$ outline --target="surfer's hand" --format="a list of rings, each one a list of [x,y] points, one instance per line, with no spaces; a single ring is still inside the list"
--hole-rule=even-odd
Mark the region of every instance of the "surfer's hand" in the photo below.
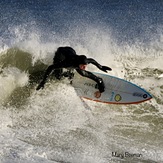
[[[41,89],[42,88],[43,89],[44,88],[44,84],[46,83],[42,82],[41,82],[36,89],[37,90]]]
[[[113,71],[112,70],[111,68],[106,66],[102,66],[101,70],[105,72],[109,71]]]
[[[94,94],[94,95],[96,98],[100,98],[101,96],[101,92],[100,91],[96,91]]]

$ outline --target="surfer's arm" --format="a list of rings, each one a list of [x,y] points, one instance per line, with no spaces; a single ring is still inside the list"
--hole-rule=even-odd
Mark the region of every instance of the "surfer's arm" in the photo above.
[[[109,71],[113,70],[109,67],[100,65],[98,62],[91,58],[87,58],[87,63],[89,64],[90,63],[94,65],[100,69],[101,70],[105,72],[107,72],[107,69]]]
[[[90,72],[84,70],[78,69],[75,70],[82,76],[89,78],[93,80],[98,84],[98,88],[101,93],[104,92],[105,88],[102,78],[97,77],[97,76]]]
[[[54,65],[50,65],[47,69],[41,82],[36,89],[36,90],[40,90],[38,89],[43,88],[46,81],[46,80],[54,68],[55,68]]]

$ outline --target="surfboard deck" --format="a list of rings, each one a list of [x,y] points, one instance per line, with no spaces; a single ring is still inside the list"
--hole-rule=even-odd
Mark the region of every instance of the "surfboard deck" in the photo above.
[[[99,77],[103,79],[105,86],[105,92],[103,92],[99,98],[95,98],[94,93],[98,90],[96,82],[88,78],[80,76],[79,74],[75,74],[72,84],[72,85],[75,89],[80,97],[84,98],[98,102],[106,103],[111,104],[137,104],[151,99],[152,97],[149,93],[142,88],[138,86],[137,85],[123,79],[108,75],[109,74],[105,74],[93,72],[92,73]]]

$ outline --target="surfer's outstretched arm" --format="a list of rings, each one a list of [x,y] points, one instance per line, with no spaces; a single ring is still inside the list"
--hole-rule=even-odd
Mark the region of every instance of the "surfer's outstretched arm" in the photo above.
[[[41,82],[36,89],[36,90],[40,90],[38,89],[43,88],[46,81],[46,80],[54,68],[54,65],[50,65],[47,69]]]
[[[97,77],[97,76],[92,73],[85,70],[77,69],[76,70],[80,75],[91,79],[95,81],[96,83],[97,81],[98,87],[98,88],[101,93],[104,92],[105,88],[102,78]]]
[[[44,83],[45,84],[48,77],[53,70],[58,68],[62,68],[63,67],[59,64],[52,64],[54,65],[50,65],[47,69],[41,82],[36,89],[36,90],[40,90],[39,89],[44,87]]]
[[[107,72],[107,69],[109,71],[113,70],[109,67],[100,65],[98,62],[91,58],[87,58],[87,62],[88,64],[91,63],[97,67],[101,70],[105,72]]]

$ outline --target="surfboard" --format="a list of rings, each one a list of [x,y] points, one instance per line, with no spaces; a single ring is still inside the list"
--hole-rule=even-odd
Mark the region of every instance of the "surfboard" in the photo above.
[[[151,99],[153,97],[147,91],[137,85],[123,79],[108,75],[109,74],[105,74],[93,72],[92,73],[99,77],[103,79],[105,86],[105,90],[101,95],[99,98],[96,98],[94,94],[97,90],[98,92],[97,84],[96,82],[88,78],[80,76],[79,74],[75,74],[74,78],[72,82],[72,85],[75,89],[77,93],[80,97],[98,102],[100,102],[110,104],[137,104]]]

